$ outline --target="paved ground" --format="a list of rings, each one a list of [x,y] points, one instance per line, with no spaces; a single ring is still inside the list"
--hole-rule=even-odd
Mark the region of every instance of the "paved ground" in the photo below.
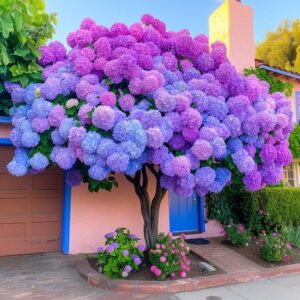
[[[254,300],[281,300],[285,299],[292,300],[300,300],[300,275],[286,277],[269,280],[263,280],[217,288],[213,288],[195,292],[170,295],[133,295],[121,293],[116,293],[91,287],[78,275],[75,266],[78,256],[67,256],[57,253],[52,254],[28,255],[12,257],[0,258],[0,300],[20,299],[25,300],[37,299],[46,300],[50,299],[59,300],[115,300],[119,299],[126,300],[132,299],[155,300],[237,300],[245,299]]]
[[[177,294],[176,297],[181,300],[252,300],[300,300],[300,275],[294,275],[292,276],[275,278],[270,280],[262,280],[239,284],[215,288],[207,289],[199,291],[189,293],[185,293]]]

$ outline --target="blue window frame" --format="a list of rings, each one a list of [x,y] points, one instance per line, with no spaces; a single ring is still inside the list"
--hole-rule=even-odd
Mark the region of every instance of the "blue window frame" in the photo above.
[[[11,118],[6,116],[0,116],[0,123],[10,124],[11,122]]]

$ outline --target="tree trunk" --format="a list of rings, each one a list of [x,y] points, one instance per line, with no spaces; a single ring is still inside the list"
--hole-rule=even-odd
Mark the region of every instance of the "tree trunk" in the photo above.
[[[147,248],[148,249],[152,248],[158,235],[158,229],[159,213],[161,202],[163,198],[166,193],[166,189],[162,188],[160,184],[161,171],[156,171],[153,165],[148,164],[143,166],[142,170],[137,172],[134,177],[126,176],[127,180],[133,184],[136,193],[140,201],[141,207],[141,211],[144,222],[144,236]],[[155,178],[156,187],[155,188],[155,193],[152,199],[150,197],[148,191],[148,179],[147,168]]]

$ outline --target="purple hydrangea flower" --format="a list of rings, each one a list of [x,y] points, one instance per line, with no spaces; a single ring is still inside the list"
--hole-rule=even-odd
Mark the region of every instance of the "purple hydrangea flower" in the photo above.
[[[176,156],[178,157],[174,157],[172,161],[173,171],[174,169],[174,174],[180,177],[184,177],[189,175],[191,170],[191,164],[189,159],[185,156]]]
[[[194,144],[191,148],[192,153],[200,160],[206,160],[210,158],[212,156],[213,152],[213,148],[211,144],[208,141],[199,139],[197,140],[196,140]]]
[[[114,111],[111,107],[107,106],[99,106],[94,110],[92,118],[92,123],[97,127],[101,129],[108,130],[109,130],[114,126],[115,118],[115,113]]]
[[[202,187],[209,188],[214,182],[216,175],[216,173],[214,169],[208,166],[207,167],[203,167],[198,169],[195,174],[195,183]]]
[[[69,148],[61,147],[56,151],[54,156],[52,159],[60,168],[64,170],[68,170],[72,168],[75,163],[76,159],[76,156],[73,150]]]

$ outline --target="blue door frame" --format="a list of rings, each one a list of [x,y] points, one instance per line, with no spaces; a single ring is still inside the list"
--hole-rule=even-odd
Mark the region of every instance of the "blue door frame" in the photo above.
[[[173,192],[175,191],[169,191],[169,205],[170,227],[170,231],[174,233],[187,232],[205,232],[205,216],[204,201],[204,197],[200,197],[195,194],[190,197],[180,197]]]
[[[63,198],[62,217],[61,238],[61,251],[65,254],[69,254],[69,250],[70,230],[70,223],[71,201],[71,188],[68,184],[67,186],[65,176],[64,174],[64,181]],[[10,139],[8,138],[1,138],[0,136],[0,148],[1,150],[1,146],[9,146],[13,147],[13,145]],[[10,123],[10,118],[6,117],[0,117],[0,124],[3,123]]]

